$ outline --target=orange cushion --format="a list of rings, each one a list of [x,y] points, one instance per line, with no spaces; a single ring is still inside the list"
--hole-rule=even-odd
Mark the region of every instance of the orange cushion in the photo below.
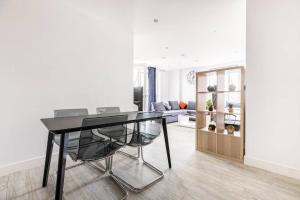
[[[179,105],[180,109],[184,109],[188,106],[187,105],[185,102],[181,101],[180,101]]]

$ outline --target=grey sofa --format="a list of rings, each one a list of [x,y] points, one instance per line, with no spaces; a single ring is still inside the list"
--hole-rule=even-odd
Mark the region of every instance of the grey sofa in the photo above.
[[[168,123],[177,122],[178,120],[178,115],[182,114],[189,115],[190,115],[190,120],[195,120],[196,113],[196,109],[195,102],[193,101],[189,101],[186,109],[181,109],[180,110],[178,101],[169,101],[168,103],[158,102],[154,102],[151,107],[152,109],[152,111],[159,111],[164,113],[165,114],[169,114],[169,116],[167,116],[166,121]]]

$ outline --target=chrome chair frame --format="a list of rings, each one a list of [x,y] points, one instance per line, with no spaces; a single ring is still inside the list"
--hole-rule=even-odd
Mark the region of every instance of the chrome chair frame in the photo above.
[[[137,156],[132,155],[127,153],[120,150],[119,150],[116,152],[134,160],[139,161],[137,162],[142,161],[143,164],[153,171],[159,176],[155,178],[148,183],[139,187],[134,187],[133,185],[126,181],[116,174],[115,175],[116,178],[124,185],[132,191],[139,193],[143,191],[153,185],[159,181],[164,177],[164,173],[157,168],[152,165],[144,159],[143,150],[143,146],[140,141],[140,144],[137,146],[138,154]],[[139,132],[140,128],[139,127],[139,123],[137,123],[137,133],[140,134]]]
[[[104,176],[111,177],[114,182],[118,185],[124,195],[121,199],[121,200],[125,200],[128,196],[128,192],[122,183],[114,174],[112,170],[113,160],[113,155],[106,158],[105,159],[106,167],[104,168],[103,166],[99,166],[100,163],[98,161],[97,164],[95,164],[92,162],[87,162],[88,165],[95,169],[100,171],[104,173],[103,177]]]
[[[116,153],[118,153],[130,158],[136,161],[142,161],[145,166],[146,166],[153,171],[159,176],[155,178],[148,183],[139,187],[135,187],[131,184],[124,180],[119,176],[111,171],[110,172],[115,178],[129,189],[134,192],[138,193],[143,191],[154,184],[160,180],[164,177],[164,173],[146,161],[145,161],[143,153],[143,146],[141,141],[137,146],[138,153],[137,157],[120,150],[116,151]],[[102,114],[120,112],[120,108],[118,107],[100,107],[96,109],[97,113]],[[139,134],[140,136],[140,125],[141,124],[137,123],[137,134]],[[134,133],[135,129],[134,131],[133,129],[133,135]],[[140,139],[143,137],[141,135]]]
[[[66,167],[65,171],[66,170],[69,170],[82,165],[87,165],[94,168],[103,173],[104,173],[102,177],[108,177],[112,178],[112,179],[121,191],[122,195],[121,200],[123,200],[127,199],[128,195],[128,192],[124,186],[114,175],[112,171],[113,156],[114,156],[116,152],[113,153],[113,154],[106,157],[101,158],[96,160],[87,160],[81,161],[77,164]],[[105,160],[105,166],[104,166],[98,161]],[[91,130],[92,135],[93,134],[93,130]],[[73,161],[77,162],[77,159]],[[128,130],[126,129],[125,129],[126,131]],[[127,136],[127,131],[126,134]],[[125,142],[126,144],[126,139]],[[68,155],[71,157],[69,154]]]

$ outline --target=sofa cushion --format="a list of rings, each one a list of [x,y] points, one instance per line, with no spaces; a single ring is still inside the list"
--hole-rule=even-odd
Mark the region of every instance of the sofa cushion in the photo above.
[[[158,102],[153,104],[154,106],[154,110],[157,111],[166,111],[166,109],[163,103],[162,102]]]
[[[169,103],[163,103],[164,106],[166,110],[171,110],[171,105],[170,107]]]
[[[185,102],[181,101],[180,101],[179,105],[180,109],[186,109],[187,105]]]
[[[190,110],[196,110],[196,105],[195,101],[188,101],[187,109]]]
[[[179,110],[180,108],[178,102],[179,101],[169,101],[169,105],[170,105],[172,110]]]
[[[187,110],[183,109],[178,109],[180,110],[173,110],[165,111],[164,114],[168,114],[173,116],[181,114],[187,114]]]

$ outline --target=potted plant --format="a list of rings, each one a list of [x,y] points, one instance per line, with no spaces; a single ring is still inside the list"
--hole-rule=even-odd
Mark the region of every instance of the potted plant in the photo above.
[[[208,127],[208,130],[211,131],[215,131],[216,127],[216,124],[212,121],[211,121]]]
[[[207,108],[211,113],[213,110],[213,103],[211,99],[209,99],[208,101],[207,99],[206,105],[207,103]]]
[[[235,130],[235,127],[233,125],[229,125],[226,127],[228,134],[233,134]]]

